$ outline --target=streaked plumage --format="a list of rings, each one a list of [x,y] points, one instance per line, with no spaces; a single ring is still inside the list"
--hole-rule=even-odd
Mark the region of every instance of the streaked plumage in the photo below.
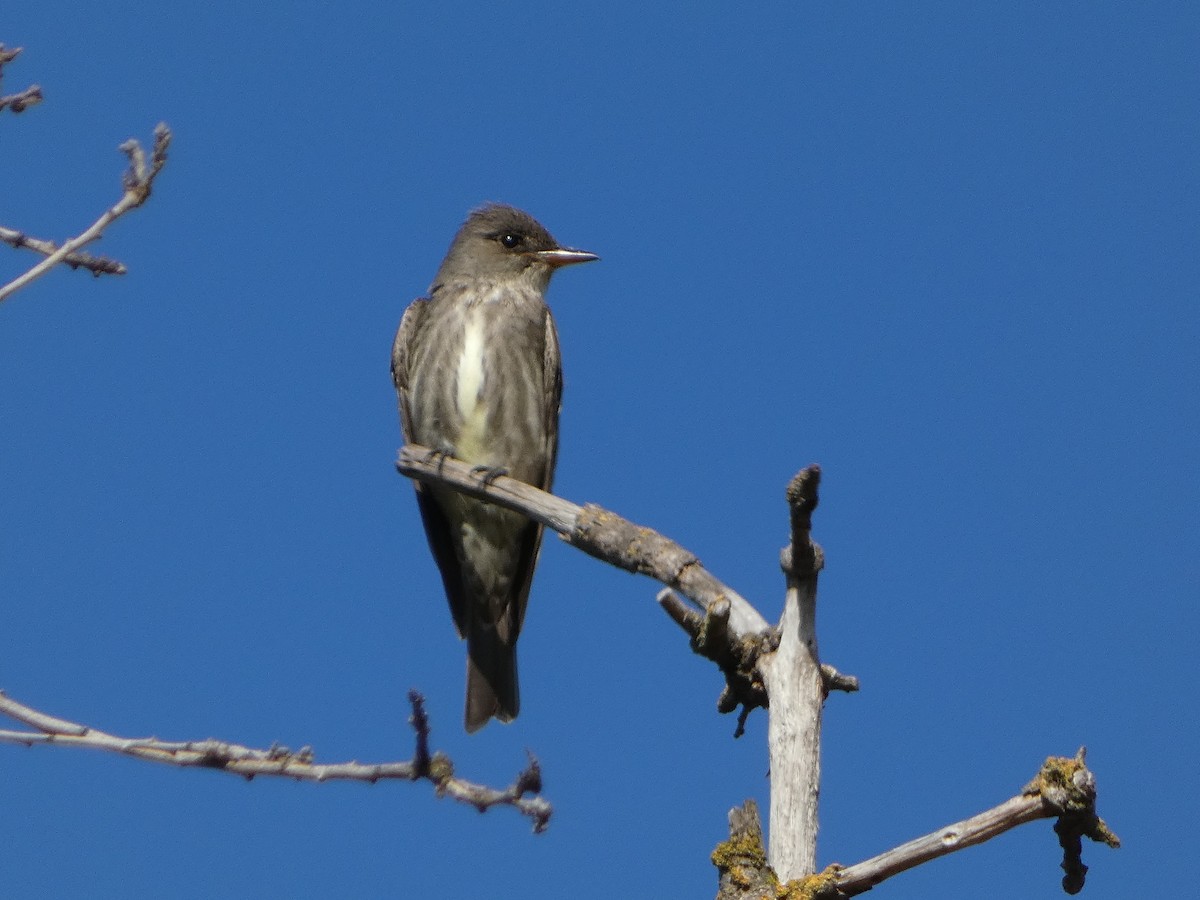
[[[560,247],[543,227],[527,214],[509,206],[489,205],[473,212],[456,235],[431,287],[429,299],[418,299],[407,308],[393,344],[392,369],[405,441],[423,445],[477,466],[504,469],[510,476],[549,491],[556,459],[562,371],[554,322],[543,298],[553,271],[560,266],[595,259],[593,254]],[[543,529],[519,514],[438,487],[417,484],[417,497],[429,544],[439,568],[456,628],[468,645],[466,729],[474,732],[493,716],[510,722],[520,711],[515,646],[521,628]]]

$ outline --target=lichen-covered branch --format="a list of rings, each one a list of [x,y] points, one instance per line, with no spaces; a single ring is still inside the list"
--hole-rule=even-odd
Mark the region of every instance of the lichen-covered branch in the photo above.
[[[535,833],[546,829],[553,809],[541,796],[541,774],[537,760],[530,756],[529,764],[509,787],[500,790],[456,777],[452,761],[441,752],[430,753],[428,745],[430,730],[422,696],[415,691],[409,693],[415,737],[414,757],[409,761],[377,763],[318,763],[309,746],[295,751],[277,745],[263,750],[214,739],[179,742],[163,741],[155,737],[125,738],[41,712],[0,692],[0,713],[34,730],[30,731],[0,730],[0,743],[34,746],[52,745],[93,749],[175,766],[216,769],[250,779],[260,776],[274,776],[314,782],[345,780],[373,783],[384,780],[430,781],[439,797],[445,796],[484,811],[495,806],[512,806],[532,821]]]
[[[719,872],[719,885],[717,900],[745,900],[749,898],[775,898],[778,880],[767,864],[760,819],[757,803],[752,799],[747,799],[742,807],[734,807],[728,814],[730,838],[716,847],[710,859]]]

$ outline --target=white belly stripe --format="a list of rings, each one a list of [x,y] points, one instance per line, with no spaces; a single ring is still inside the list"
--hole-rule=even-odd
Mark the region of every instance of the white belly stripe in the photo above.
[[[478,401],[484,382],[484,337],[483,316],[475,311],[469,318],[464,334],[462,349],[458,360],[456,401],[462,425],[457,446],[458,456],[465,461],[474,462],[478,456],[486,426],[486,408]]]

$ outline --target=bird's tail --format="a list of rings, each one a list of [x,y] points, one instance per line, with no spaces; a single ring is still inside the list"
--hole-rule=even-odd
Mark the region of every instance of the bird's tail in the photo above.
[[[471,624],[468,630],[467,640],[468,648],[466,691],[465,728],[470,733],[477,731],[493,717],[505,723],[514,720],[519,712],[519,694],[515,646],[503,641],[494,627]]]

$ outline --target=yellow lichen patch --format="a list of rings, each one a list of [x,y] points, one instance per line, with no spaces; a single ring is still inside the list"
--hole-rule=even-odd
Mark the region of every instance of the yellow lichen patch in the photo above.
[[[438,752],[433,755],[430,764],[430,778],[436,783],[442,783],[454,777],[454,769],[452,761],[442,753]]]
[[[1023,793],[1028,796],[1045,795],[1049,790],[1058,789],[1073,792],[1078,790],[1072,777],[1086,765],[1081,758],[1053,757],[1047,758],[1036,777],[1024,788]]]
[[[766,856],[759,836],[747,834],[741,834],[718,844],[711,855],[712,864],[720,870],[732,872],[735,867],[748,866],[763,868],[766,864]]]
[[[840,865],[832,864],[820,873],[793,880],[779,886],[777,890],[777,900],[824,900],[838,897],[838,879],[841,869]]]
[[[1121,843],[1119,838],[1107,825],[1102,818],[1097,817],[1095,821],[1092,833],[1088,834],[1089,838],[1098,842],[1102,842],[1115,849],[1120,847]]]

